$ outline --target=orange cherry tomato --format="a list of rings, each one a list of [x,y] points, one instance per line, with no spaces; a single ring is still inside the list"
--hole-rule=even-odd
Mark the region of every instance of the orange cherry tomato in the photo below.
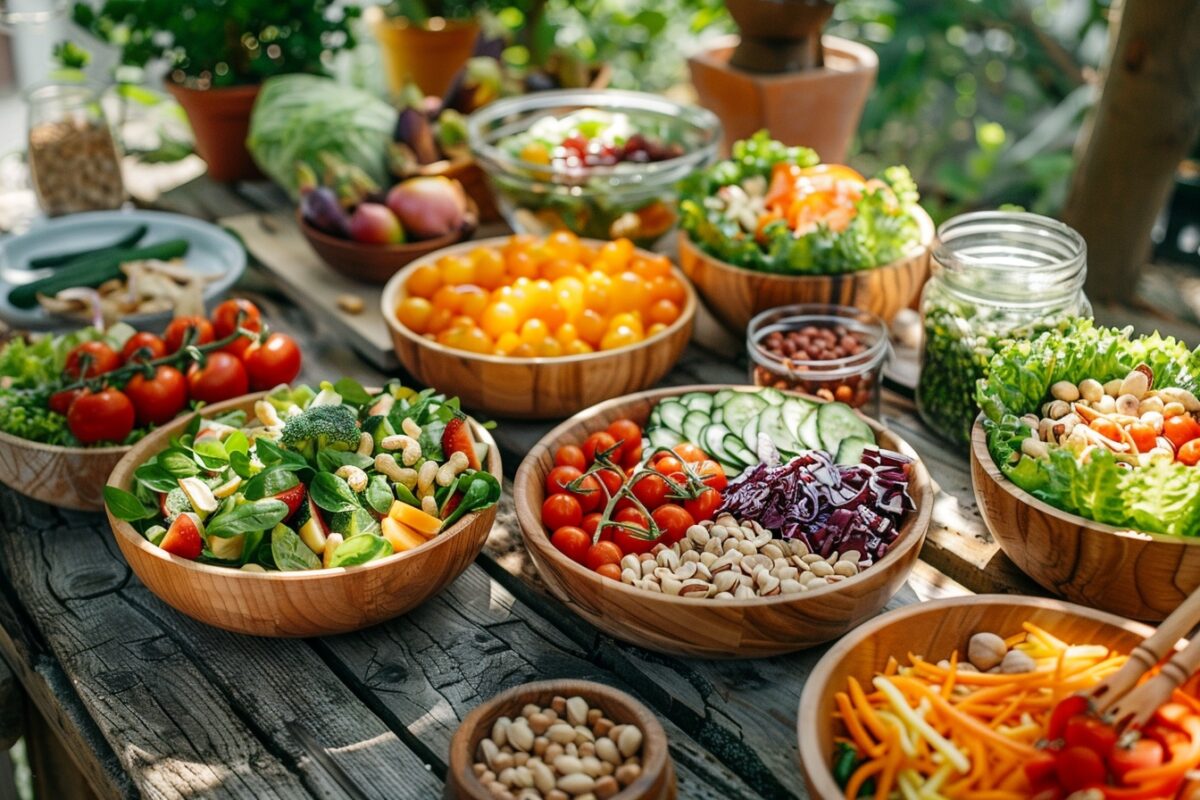
[[[689,462],[703,461],[708,458],[707,454],[694,444],[685,442],[676,445],[673,449],[675,453],[682,461]]]
[[[1178,451],[1176,457],[1178,461],[1188,466],[1196,466],[1200,461],[1200,438],[1189,440]]]
[[[618,581],[621,581],[621,569],[618,563],[605,563],[594,569],[597,573],[607,578]],[[611,542],[603,542],[606,544],[611,544]]]
[[[587,468],[587,464],[586,459],[581,448],[575,445],[564,445],[557,450],[555,456],[555,466],[571,466],[581,471]]]
[[[1200,437],[1200,425],[1189,413],[1167,418],[1164,423],[1164,435],[1174,446],[1177,450],[1181,448],[1188,442]]]
[[[1135,445],[1140,453],[1144,453],[1155,447],[1157,438],[1156,432],[1152,426],[1141,421],[1130,424],[1127,430]]]
[[[1108,439],[1118,442],[1123,441],[1120,428],[1114,421],[1107,418],[1101,417],[1092,421],[1088,426],[1093,430]]]
[[[623,555],[619,547],[611,541],[599,541],[589,547],[584,560],[585,565],[594,570],[605,564],[619,564]]]

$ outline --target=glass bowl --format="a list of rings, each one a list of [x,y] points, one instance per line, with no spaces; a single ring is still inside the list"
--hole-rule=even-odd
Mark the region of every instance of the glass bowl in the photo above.
[[[629,238],[640,247],[649,247],[675,227],[677,219],[677,183],[715,160],[721,136],[721,124],[711,112],[646,93],[609,90],[566,90],[534,93],[493,102],[468,118],[468,135],[471,151],[489,178],[504,218],[516,232],[542,235],[565,228],[582,237],[597,239]],[[680,146],[684,154],[661,161],[618,163],[608,167],[529,162],[505,148],[504,142],[545,118],[560,118],[585,108],[626,115],[633,131],[658,144]]]
[[[870,312],[846,306],[819,304],[797,304],[770,309],[754,316],[747,329],[747,349],[750,359],[750,378],[755,385],[804,392],[824,399],[844,402],[872,416],[878,416],[879,385],[883,368],[891,352],[887,327],[880,317]],[[778,340],[788,340],[789,335],[806,335],[815,348],[808,351],[797,347],[794,337],[788,345]],[[848,348],[840,334],[847,334],[857,342]],[[768,347],[768,341],[773,338],[780,344],[774,349]],[[818,336],[825,340],[825,346],[814,342]],[[843,354],[825,357],[820,351]],[[828,341],[831,334],[837,341]]]

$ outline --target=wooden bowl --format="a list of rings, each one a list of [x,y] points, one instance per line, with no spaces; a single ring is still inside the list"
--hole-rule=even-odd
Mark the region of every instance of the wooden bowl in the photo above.
[[[666,329],[630,347],[587,354],[544,358],[518,358],[476,354],[446,347],[411,331],[396,319],[395,308],[406,295],[405,284],[409,275],[419,267],[445,256],[468,252],[477,247],[502,245],[509,237],[497,237],[450,247],[420,259],[394,275],[382,292],[382,313],[389,326],[396,351],[406,370],[422,383],[460,397],[464,407],[496,416],[541,419],[561,418],[606,399],[647,388],[657,382],[676,363],[690,339],[697,302],[694,291],[676,268],[674,272],[688,294],[680,317]]]
[[[1162,620],[1200,585],[1200,539],[1123,529],[1060,510],[1040,500],[1009,481],[992,460],[981,420],[977,420],[972,430],[971,465],[975,498],[987,527],[1007,556],[1023,571],[1043,587],[1070,600],[1127,617],[1152,621]]]
[[[831,764],[835,735],[841,734],[840,725],[834,718],[836,692],[843,690],[850,676],[867,683],[884,668],[890,655],[903,662],[909,652],[936,661],[947,657],[955,649],[964,654],[969,638],[976,632],[990,631],[1003,636],[1021,632],[1021,624],[1029,620],[1068,642],[1100,644],[1127,653],[1153,631],[1146,626],[1095,610],[1055,600],[1009,595],[983,595],[922,602],[906,606],[871,620],[832,646],[808,675],[800,700],[797,724],[800,766],[812,797],[837,798],[844,796],[832,777]]]
[[[570,679],[526,683],[500,693],[478,706],[464,719],[451,740],[444,798],[448,800],[492,800],[492,796],[474,774],[473,766],[478,745],[491,731],[493,723],[501,716],[516,718],[524,705],[532,703],[547,707],[555,696],[581,696],[600,709],[616,724],[635,724],[643,731],[642,776],[611,800],[673,800],[677,796],[676,779],[665,733],[657,718],[642,704],[626,693],[600,683]]]
[[[453,581],[478,555],[495,519],[496,506],[466,515],[450,528],[421,547],[356,567],[296,572],[252,573],[230,568],[207,565],[174,556],[149,542],[126,522],[108,515],[118,545],[135,574],[149,590],[173,608],[204,623],[239,633],[276,637],[306,637],[330,635],[355,630],[405,614]],[[190,417],[184,416],[135,444],[115,468],[107,484],[130,491],[134,470],[187,427]],[[240,408],[252,415],[254,402],[264,395],[256,393],[205,408],[203,416],[215,416]],[[487,470],[498,477],[502,474],[499,452],[487,431],[471,420],[473,436],[489,445]]]
[[[679,258],[682,269],[692,281],[706,305],[727,327],[736,332],[743,332],[751,319],[762,311],[779,306],[801,303],[818,303],[851,306],[873,312],[889,323],[898,311],[907,307],[919,293],[928,275],[930,252],[935,233],[933,222],[925,211],[919,208],[915,212],[921,231],[921,244],[903,259],[871,269],[839,275],[788,275],[750,270],[721,261],[698,248],[684,230],[679,233]]]
[[[909,491],[917,509],[908,516],[895,543],[881,561],[846,581],[802,593],[741,600],[696,599],[649,592],[603,577],[568,558],[552,545],[540,519],[546,476],[554,464],[553,455],[561,444],[581,444],[588,434],[605,429],[615,419],[628,418],[643,425],[656,402],[691,391],[716,391],[723,386],[689,386],[655,390],[614,399],[582,412],[556,427],[534,446],[520,466],[514,482],[514,500],[526,547],[551,591],[581,617],[612,636],[652,650],[671,654],[712,658],[740,658],[769,656],[811,647],[835,639],[877,613],[902,586],[919,555],[932,513],[933,492],[928,473],[910,446],[877,423],[864,417],[875,432],[880,445],[915,458]],[[760,392],[758,387],[733,387]]]
[[[0,431],[0,482],[19,493],[44,503],[75,510],[88,511],[99,511],[104,507],[103,489],[108,476],[119,461],[131,448],[127,446],[114,446],[90,448],[57,446],[35,442]]]
[[[472,224],[468,229],[437,238],[394,245],[365,244],[328,234],[310,225],[297,208],[297,224],[305,238],[316,253],[332,270],[358,281],[374,284],[384,284],[400,269],[414,260],[435,251],[471,238],[474,234],[476,225]],[[478,221],[478,209],[468,196],[468,209]]]

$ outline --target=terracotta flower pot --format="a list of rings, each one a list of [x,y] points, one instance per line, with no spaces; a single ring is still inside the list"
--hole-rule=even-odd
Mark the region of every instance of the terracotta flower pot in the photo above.
[[[440,20],[440,27],[431,27],[413,23],[403,18],[385,18],[376,23],[374,31],[381,47],[389,86],[394,93],[399,93],[411,80],[428,96],[444,96],[458,71],[462,69],[472,54],[479,34],[479,24],[473,20]]]
[[[262,178],[262,174],[253,161],[245,145],[248,134],[251,111],[260,89],[260,85],[254,85],[204,89],[195,89],[167,80],[166,87],[185,111],[194,134],[196,151],[207,164],[210,177],[221,182]]]
[[[724,147],[727,152],[732,142],[742,139],[765,127],[773,137],[791,145],[802,145],[815,149],[824,162],[843,162],[860,120],[867,97],[874,85],[878,68],[878,57],[869,47],[829,35],[823,37],[824,66],[816,69],[774,74],[749,72],[730,65],[730,61],[739,42],[738,37],[730,37],[715,48],[689,58],[691,77],[701,105],[716,113],[724,127]]]

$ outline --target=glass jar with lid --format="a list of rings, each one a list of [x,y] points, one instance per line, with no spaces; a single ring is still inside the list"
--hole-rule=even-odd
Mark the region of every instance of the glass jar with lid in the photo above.
[[[923,290],[921,301],[924,341],[916,399],[920,416],[933,431],[954,443],[967,443],[978,409],[975,398],[977,380],[984,378],[992,356],[1011,341],[1033,338],[1046,330],[1066,328],[1074,318],[1091,316],[1092,308],[1082,289],[1086,275],[1086,243],[1076,231],[1053,219],[1025,212],[986,211],[961,215],[941,224],[932,257],[932,276]]]
[[[52,84],[33,89],[28,95],[29,111],[28,156],[31,179],[40,205],[47,215],[55,216],[83,211],[120,208],[125,198],[118,150],[96,94],[88,86]]]

